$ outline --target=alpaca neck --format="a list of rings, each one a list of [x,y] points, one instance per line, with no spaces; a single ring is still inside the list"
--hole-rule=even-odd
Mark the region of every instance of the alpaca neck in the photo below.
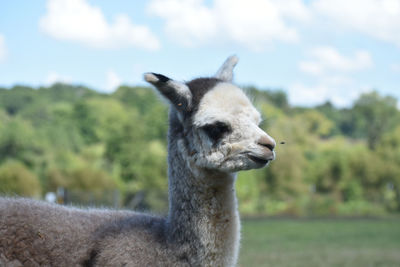
[[[177,249],[181,252],[181,259],[187,259],[193,266],[233,266],[236,262],[240,235],[239,231],[240,225],[234,186],[235,178],[234,174],[199,169],[195,167],[191,167],[186,158],[177,148],[177,142],[170,138],[169,147],[169,211],[167,227],[167,238],[170,244],[177,245]]]

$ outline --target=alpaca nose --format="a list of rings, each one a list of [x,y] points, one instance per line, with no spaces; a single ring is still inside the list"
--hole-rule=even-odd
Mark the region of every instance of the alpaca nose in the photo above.
[[[260,145],[269,149],[272,151],[273,151],[276,145],[276,143],[274,139],[268,135],[263,135],[258,141],[257,143]]]

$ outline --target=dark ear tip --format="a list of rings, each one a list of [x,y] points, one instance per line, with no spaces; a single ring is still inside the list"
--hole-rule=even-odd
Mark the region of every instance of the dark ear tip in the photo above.
[[[163,75],[155,73],[145,73],[144,75],[144,79],[148,82],[153,84],[158,82],[165,83],[169,81],[171,79]]]
[[[158,78],[159,82],[160,82],[164,83],[169,81],[171,79],[163,75],[154,73],[152,74],[154,75]]]

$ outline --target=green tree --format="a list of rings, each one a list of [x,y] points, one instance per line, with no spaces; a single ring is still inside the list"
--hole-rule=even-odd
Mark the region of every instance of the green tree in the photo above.
[[[76,86],[63,83],[55,83],[49,87],[42,87],[37,90],[37,94],[42,98],[46,99],[46,102],[51,103],[62,102],[75,103],[91,97],[102,95],[97,92],[86,87],[80,85]]]
[[[394,201],[395,205],[389,204],[389,208],[394,209],[400,212],[400,126],[397,126],[394,130],[389,132],[384,135],[381,141],[377,147],[377,155],[374,157],[379,159],[379,167],[382,178],[385,183],[383,186],[387,185],[386,186],[385,190],[393,191],[393,198],[389,199],[389,201]]]
[[[313,153],[308,162],[307,177],[307,181],[314,186],[314,190],[316,194],[330,195],[336,197],[338,201],[342,200],[341,195],[341,185],[349,179],[350,175],[347,160],[347,152],[348,148],[346,139],[340,138],[336,138],[331,140],[320,143],[314,147]]]
[[[39,198],[41,191],[41,187],[38,179],[35,174],[28,169],[25,165],[20,162],[16,161],[7,161],[0,166],[0,194],[12,195],[16,195],[30,197],[34,197]]]
[[[307,110],[304,112],[300,114],[295,116],[296,117],[303,123],[306,130],[308,134],[316,135],[319,137],[325,137],[325,138],[331,135],[334,127],[333,122],[326,117],[320,112],[316,110],[312,109],[314,110]]]
[[[399,113],[397,109],[397,100],[394,98],[389,96],[383,97],[379,95],[375,90],[374,92],[363,94],[356,101],[352,110],[352,120],[357,127],[358,135],[366,137],[370,149],[374,149],[384,133],[391,130],[399,121]]]
[[[33,88],[22,86],[17,85],[8,90],[0,90],[0,106],[11,116],[15,115],[28,106],[35,102],[36,98],[36,94]]]
[[[24,163],[29,167],[33,167],[36,164],[43,153],[43,149],[36,138],[34,130],[29,122],[16,117],[11,119],[0,125],[1,132],[0,135],[0,163],[6,160],[11,159],[15,159]]]

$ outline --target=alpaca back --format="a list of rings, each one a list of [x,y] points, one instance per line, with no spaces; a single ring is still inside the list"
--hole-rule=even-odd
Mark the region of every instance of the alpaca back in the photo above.
[[[79,264],[87,255],[91,250],[93,246],[93,239],[96,232],[107,225],[126,218],[140,216],[134,212],[124,211],[94,210],[86,210],[66,207],[43,202],[24,199],[0,198],[0,266],[7,265],[4,261],[12,262],[14,261],[27,266],[74,266]]]

